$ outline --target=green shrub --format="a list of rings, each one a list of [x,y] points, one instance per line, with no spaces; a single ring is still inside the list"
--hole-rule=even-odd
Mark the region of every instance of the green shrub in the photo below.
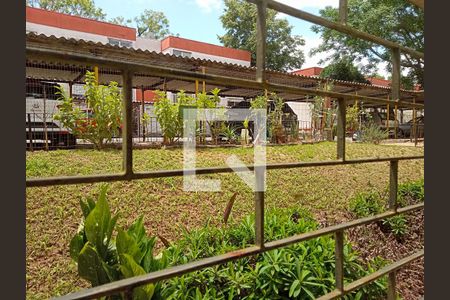
[[[383,212],[387,202],[387,199],[382,199],[378,193],[374,192],[366,193],[360,193],[350,201],[350,211],[360,218],[375,215]],[[418,181],[407,182],[399,185],[398,190],[398,202],[399,206],[403,206],[420,201],[424,201],[424,181],[422,179]],[[387,230],[394,234],[397,238],[401,238],[407,233],[408,227],[407,218],[403,215],[398,215],[382,220],[379,224],[382,228]]]
[[[294,299],[312,299],[335,289],[335,274],[334,239],[330,236],[322,236],[311,240],[220,265],[207,268],[154,284],[150,284],[134,289],[133,299]],[[84,220],[78,232],[72,240],[70,249],[71,257],[78,262],[79,275],[96,285],[134,276],[224,253],[252,245],[254,241],[254,216],[249,216],[234,226],[216,227],[208,223],[200,229],[191,231],[183,228],[183,235],[181,239],[173,243],[156,258],[153,254],[155,239],[146,236],[142,217],[133,223],[128,230],[119,229],[116,239],[111,238],[118,216],[112,217],[106,199],[106,187],[102,187],[97,203],[90,199],[81,202]],[[266,242],[318,229],[319,225],[308,212],[300,211],[273,210],[266,213],[265,224]],[[366,267],[350,243],[346,241],[344,245],[344,274],[346,283],[360,278],[374,271],[383,261],[379,259],[371,261]],[[385,297],[386,281],[381,279],[343,298],[348,299],[380,299]],[[122,299],[120,295],[109,299]]]
[[[237,141],[238,137],[238,136],[236,133],[236,128],[233,127],[229,125],[227,126],[223,125],[221,129],[221,133],[224,138],[225,138],[230,145],[230,143],[234,143]]]
[[[188,274],[165,282],[162,289],[162,297],[166,299],[299,299],[312,299],[333,290],[335,285],[334,272],[334,239],[328,236],[324,236],[283,248],[267,252]],[[254,241],[254,216],[249,216],[235,226],[219,228],[208,225],[198,230],[190,232],[184,231],[184,237],[175,243],[168,249],[171,259],[170,264],[180,264],[206,257],[220,254],[243,247],[251,246]],[[299,211],[272,210],[265,215],[265,236],[267,241],[283,238],[293,235],[318,229],[318,224],[307,212]],[[355,280],[372,272],[370,264],[367,269],[347,241],[344,246],[345,260],[344,265],[346,282]],[[375,299],[384,298],[386,283],[380,280],[350,295],[345,299],[352,299],[360,297],[367,299]]]
[[[350,211],[354,213],[358,217],[365,217],[375,215],[381,213],[383,210],[383,205],[380,198],[381,198],[379,194],[375,192],[366,192],[359,194],[354,198],[350,201]]]
[[[112,236],[118,216],[111,217],[111,213],[106,198],[107,188],[105,184],[101,189],[97,202],[90,198],[80,203],[84,218],[76,234],[72,239],[70,245],[70,256],[78,264],[78,274],[95,286],[122,279],[144,274],[167,267],[166,257],[163,252],[161,257],[157,258],[152,255],[156,239],[147,237],[143,224],[142,216],[134,222],[128,230],[119,229],[115,241]],[[151,299],[155,292],[159,293],[160,283],[143,285],[134,289],[133,294],[133,299],[138,300]],[[108,298],[111,299],[122,299],[122,294]]]
[[[358,105],[355,105],[351,106],[347,106],[346,111],[346,130],[349,131],[354,131],[358,128],[359,122],[359,117],[360,113],[359,110]]]
[[[399,184],[398,189],[398,198],[400,203],[405,205],[409,201],[414,203],[415,202],[420,202],[424,201],[424,181],[422,178],[421,180]]]
[[[179,136],[182,127],[182,123],[180,120],[180,107],[179,103],[172,103],[167,97],[166,93],[159,91],[156,92],[157,97],[154,105],[155,109],[154,111],[156,116],[157,121],[160,125],[164,140],[165,143],[174,143],[175,138]]]
[[[407,221],[404,215],[398,215],[385,219],[383,219],[382,224],[388,228],[397,238],[401,238],[403,236],[407,233],[408,226]]]
[[[375,144],[379,144],[382,140],[386,139],[390,136],[389,135],[387,130],[383,130],[376,124],[372,122],[370,122],[370,123],[364,126],[361,132],[361,141]]]
[[[59,107],[59,112],[53,117],[60,121],[64,127],[68,128],[70,132],[82,139],[87,140],[93,144],[96,149],[102,149],[106,143],[111,142],[112,138],[118,135],[122,120],[122,96],[120,91],[116,82],[111,81],[108,86],[98,85],[94,73],[95,72],[86,72],[85,86],[84,87],[85,91],[86,103],[91,112],[91,116],[88,118],[87,114],[74,104],[73,99],[61,87],[58,92],[61,103]]]

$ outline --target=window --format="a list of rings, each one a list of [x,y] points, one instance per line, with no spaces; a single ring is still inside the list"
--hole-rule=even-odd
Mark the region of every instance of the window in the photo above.
[[[108,38],[108,43],[111,45],[115,46],[128,47],[132,47],[132,42],[123,40],[116,39],[112,38]]]
[[[190,52],[185,51],[177,50],[174,49],[173,51],[173,55],[182,57],[186,57],[190,58],[192,55],[192,53]]]

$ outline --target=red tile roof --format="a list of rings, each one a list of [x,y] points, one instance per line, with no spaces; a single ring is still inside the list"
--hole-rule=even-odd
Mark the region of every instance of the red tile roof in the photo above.
[[[389,87],[390,87],[391,83],[391,81],[389,80],[379,78],[375,78],[369,77],[366,79],[369,80],[372,85],[382,86]]]
[[[307,68],[298,70],[291,72],[294,74],[306,76],[319,76],[323,68],[319,67],[309,67],[311,68]]]

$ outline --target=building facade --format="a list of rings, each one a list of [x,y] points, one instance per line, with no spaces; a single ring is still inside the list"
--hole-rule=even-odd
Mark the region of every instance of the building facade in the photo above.
[[[247,51],[225,47],[179,37],[169,36],[161,40],[137,36],[135,28],[90,19],[26,6],[26,32],[61,38],[81,40],[110,45],[130,48],[159,53],[189,58],[206,60],[248,67],[251,61],[251,53]],[[148,131],[159,132],[159,126],[155,121],[155,116],[153,112],[153,103],[156,95],[154,91],[135,88],[133,92],[133,102],[140,102],[135,104],[138,117],[144,110],[153,120]],[[83,84],[73,84],[71,88],[72,95],[76,98],[83,98],[84,93]],[[230,99],[222,98],[220,105],[226,106]],[[68,91],[70,86],[65,83],[59,84]],[[175,99],[175,94],[167,92],[169,99]],[[137,127],[141,127],[139,119],[135,120]]]

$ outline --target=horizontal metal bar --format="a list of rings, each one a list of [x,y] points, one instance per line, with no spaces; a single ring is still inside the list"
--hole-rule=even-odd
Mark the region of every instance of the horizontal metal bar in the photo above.
[[[173,177],[177,177],[186,175],[184,169],[179,169],[177,170],[168,170],[141,172],[132,173],[128,174],[124,173],[112,174],[106,174],[82,176],[69,176],[26,179],[26,187],[37,187],[57,185],[64,185],[89,183],[106,182],[156,178]],[[296,168],[330,166],[368,163],[372,163],[394,161],[407,160],[422,159],[425,157],[423,156],[409,156],[397,157],[375,158],[369,158],[346,160],[315,161],[309,162],[302,162],[267,164],[266,167],[267,170]],[[195,174],[200,175],[222,173],[228,173],[238,171],[254,170],[255,166],[254,164],[239,168],[223,167],[199,168],[192,170],[187,174],[191,175]]]
[[[77,292],[56,298],[54,299],[64,300],[73,299],[90,299],[110,295],[129,289],[130,287],[134,287],[167,279],[212,266],[224,263],[244,257],[257,254],[262,250],[258,247],[254,246],[243,249],[230,252],[217,256],[207,258],[182,265],[168,268],[158,271],[143,275],[117,281]]]
[[[290,6],[271,0],[267,0],[267,8],[273,9],[277,11],[315,24],[329,28],[352,36],[358,38],[384,46],[391,49],[396,48],[400,49],[404,53],[408,54],[415,58],[424,59],[424,53],[415,50],[401,45],[397,43],[376,36],[356,29],[346,25],[335,22],[329,20],[315,15],[299,9],[294,8]],[[247,1],[256,4],[260,1],[257,0],[245,0]]]
[[[363,225],[369,223],[388,217],[403,213],[409,212],[423,208],[424,204],[420,204],[404,207],[396,212],[392,211],[383,213],[372,217],[364,218],[341,224],[297,235],[284,239],[267,243],[263,248],[255,246],[233,251],[220,255],[203,259],[178,266],[171,267],[166,269],[131,278],[121,280],[96,287],[84,290],[56,298],[61,300],[74,299],[90,299],[113,294],[130,289],[130,287],[136,287],[142,285],[156,282],[178,276],[208,267],[256,254],[283,247],[291,244],[309,240],[313,238],[333,233],[342,230]]]
[[[271,250],[286,246],[300,242],[309,239],[333,233],[337,231],[344,230],[354,227],[372,223],[385,218],[394,216],[401,213],[405,213],[413,211],[420,209],[424,207],[424,203],[419,203],[419,204],[408,206],[397,210],[397,212],[390,210],[374,216],[371,216],[339,224],[327,227],[314,231],[298,235],[296,235],[286,238],[275,241],[269,242],[265,244],[265,248]]]
[[[409,107],[424,108],[423,104],[400,101],[394,101],[380,98],[350,94],[345,94],[336,92],[306,88],[267,82],[259,82],[255,80],[237,78],[212,74],[206,74],[190,71],[151,65],[143,62],[127,62],[120,60],[98,56],[82,54],[72,51],[63,51],[53,50],[26,45],[26,56],[34,56],[34,59],[47,60],[59,60],[71,63],[77,62],[78,63],[95,64],[99,66],[119,68],[122,69],[126,68],[135,72],[149,72],[155,76],[166,77],[170,77],[183,80],[192,81],[199,80],[220,85],[225,82],[230,86],[235,86],[253,89],[262,90],[266,89],[276,92],[288,92],[293,94],[304,95],[318,96],[334,98],[342,98],[356,100],[360,100],[365,102],[381,104],[402,104]]]
[[[359,279],[349,284],[344,287],[344,291],[342,292],[335,290],[321,297],[317,298],[317,300],[326,300],[337,299],[351,292],[378,279],[379,278],[399,269],[412,262],[424,256],[424,250],[422,249],[415,253],[378,270],[373,273]]]

